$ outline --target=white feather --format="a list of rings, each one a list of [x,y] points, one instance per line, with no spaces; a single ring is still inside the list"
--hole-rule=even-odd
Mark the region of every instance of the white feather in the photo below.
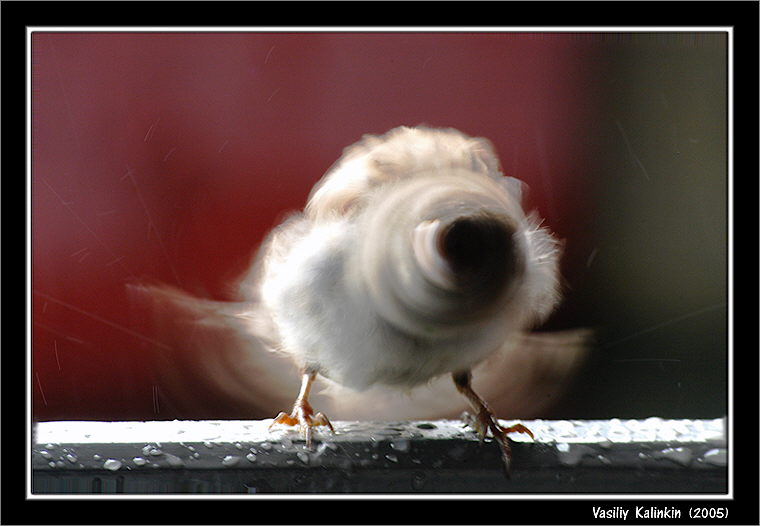
[[[153,297],[154,311],[174,311],[174,322],[159,314],[157,326],[181,345],[163,363],[191,363],[194,376],[206,376],[205,388],[248,407],[270,407],[295,395],[297,378],[283,379],[301,367],[317,371],[326,378],[326,389],[312,398],[333,418],[388,415],[398,418],[449,416],[465,407],[446,374],[481,366],[484,394],[509,387],[514,405],[529,398],[531,388],[539,389],[538,377],[554,379],[539,386],[543,392],[559,393],[585,353],[586,333],[554,336],[553,345],[528,334],[532,326],[549,315],[559,300],[559,243],[534,215],[526,215],[521,206],[522,183],[500,174],[498,160],[488,140],[469,137],[455,130],[399,127],[382,136],[367,136],[349,148],[314,188],[303,213],[294,214],[272,232],[239,285],[240,305],[197,300],[165,288],[144,289]],[[513,231],[517,270],[493,307],[472,313],[458,305],[446,285],[445,261],[431,251],[442,224],[453,218],[483,214]],[[202,327],[207,340],[191,342],[176,326],[179,319]],[[182,379],[172,374],[172,383],[182,385]],[[213,340],[226,342],[221,352]],[[540,409],[542,402],[525,405]],[[388,388],[402,388],[398,395]],[[425,225],[436,225],[427,233]]]

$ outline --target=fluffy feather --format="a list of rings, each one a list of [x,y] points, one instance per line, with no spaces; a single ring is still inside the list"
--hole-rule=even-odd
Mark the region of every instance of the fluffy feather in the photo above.
[[[525,418],[536,415],[561,393],[586,352],[589,333],[582,331],[545,335],[529,334],[530,328],[547,317],[559,301],[558,272],[560,245],[535,216],[525,215],[520,202],[521,182],[503,176],[491,144],[485,139],[469,137],[455,130],[399,127],[382,136],[367,136],[347,150],[312,191],[304,211],[293,215],[270,234],[239,286],[239,302],[215,302],[197,299],[168,287],[136,287],[132,289],[151,309],[156,329],[169,350],[160,351],[160,370],[173,398],[184,401],[188,410],[213,396],[235,416],[266,416],[288,405],[297,391],[299,368],[320,372],[324,389],[312,396],[313,404],[333,418],[429,418],[457,416],[466,406],[445,374],[474,367],[475,383],[497,412]],[[474,234],[462,235],[463,241],[479,236],[503,252],[504,273],[445,251],[452,225],[466,224]],[[466,281],[457,281],[461,273],[451,270],[461,260],[477,269]],[[419,229],[427,227],[438,242],[414,241],[432,235]],[[489,250],[480,258],[502,264]],[[441,250],[440,257],[429,257],[431,250]]]

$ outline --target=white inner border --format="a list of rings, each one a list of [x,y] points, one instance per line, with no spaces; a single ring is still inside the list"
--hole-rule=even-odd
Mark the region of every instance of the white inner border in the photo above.
[[[117,33],[124,32],[169,33],[198,32],[206,33],[253,32],[297,32],[306,33],[347,32],[370,33],[378,32],[419,33],[457,32],[478,33],[494,32],[503,33],[560,33],[573,32],[596,33],[723,33],[728,33],[728,117],[727,121],[728,139],[728,399],[728,493],[724,495],[680,494],[640,494],[636,495],[606,494],[578,494],[574,495],[518,494],[494,495],[487,494],[443,495],[366,495],[200,495],[120,495],[116,494],[54,495],[33,495],[31,491],[31,454],[26,454],[26,498],[34,500],[67,499],[75,500],[104,498],[109,499],[256,499],[392,499],[478,499],[523,500],[535,499],[564,500],[588,499],[601,500],[703,500],[707,499],[726,500],[733,499],[734,434],[733,429],[733,365],[733,173],[733,26],[656,27],[594,26],[555,27],[549,26],[519,27],[500,26],[484,27],[397,27],[393,26],[377,27],[312,27],[290,26],[265,27],[245,26],[212,28],[200,26],[170,27],[130,26],[125,27],[105,26],[101,27],[81,26],[26,26],[26,191],[27,195],[26,240],[26,336],[27,340],[26,359],[26,444],[31,444],[32,387],[31,348],[31,116],[31,42],[33,32],[60,32]]]

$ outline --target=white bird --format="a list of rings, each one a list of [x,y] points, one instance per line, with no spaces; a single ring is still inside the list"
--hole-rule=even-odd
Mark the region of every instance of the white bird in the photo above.
[[[497,400],[497,407],[539,409],[560,393],[585,354],[588,331],[535,334],[529,330],[547,318],[559,301],[559,243],[534,214],[525,214],[521,204],[522,182],[502,174],[491,142],[450,129],[398,127],[381,136],[366,136],[349,148],[312,190],[305,208],[278,225],[262,245],[247,274],[240,280],[236,303],[197,299],[168,287],[135,287],[151,298],[165,350],[162,354],[163,383],[195,404],[200,400],[187,394],[203,388],[242,408],[276,406],[288,390],[295,393],[295,370],[301,373],[301,387],[291,413],[280,413],[271,424],[299,425],[304,433],[307,447],[311,447],[313,426],[333,427],[326,415],[313,410],[310,400],[315,399],[335,417],[427,418],[449,414],[460,407],[453,394],[461,393],[475,413],[469,420],[482,439],[490,432],[499,445],[506,465],[511,457],[507,432],[531,432],[520,424],[502,428],[490,407],[472,388],[473,367],[482,378],[485,391]],[[321,395],[310,396],[316,378],[325,385]],[[445,377],[453,379],[454,391],[446,387]]]

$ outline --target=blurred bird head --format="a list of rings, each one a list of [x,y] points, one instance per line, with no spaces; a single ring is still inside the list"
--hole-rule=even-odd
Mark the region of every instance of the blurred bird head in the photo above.
[[[380,136],[367,136],[347,150],[312,192],[305,212],[316,222],[337,216],[349,217],[360,232],[350,271],[359,289],[367,293],[385,319],[407,333],[425,338],[445,338],[469,328],[498,324],[504,331],[544,318],[558,301],[557,284],[558,243],[525,214],[521,205],[523,183],[502,174],[492,146],[486,139],[469,137],[456,130],[400,127]]]

